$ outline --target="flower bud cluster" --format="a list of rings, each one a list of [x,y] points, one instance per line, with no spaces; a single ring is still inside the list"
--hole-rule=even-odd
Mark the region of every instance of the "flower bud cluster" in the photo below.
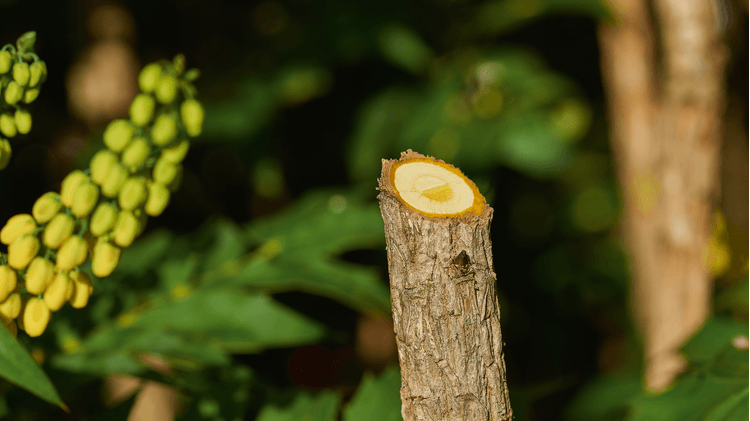
[[[102,133],[105,148],[94,154],[87,170],[75,170],[64,178],[59,192],[46,192],[33,205],[31,213],[13,216],[0,231],[0,242],[8,246],[8,255],[0,254],[0,320],[13,334],[18,327],[32,337],[42,335],[52,314],[68,302],[75,308],[85,307],[93,290],[91,278],[78,268],[90,255],[93,274],[101,278],[110,275],[118,264],[122,248],[128,247],[144,230],[147,216],[159,216],[168,204],[171,193],[178,187],[182,171],[182,162],[189,148],[189,138],[201,134],[204,114],[202,106],[193,97],[195,90],[191,83],[197,76],[197,70],[184,72],[184,58],[178,56],[174,62],[158,62],[146,66],[140,74],[139,83],[142,91],[133,101],[130,108],[130,119],[113,120]]]
[[[31,130],[32,124],[31,114],[20,104],[30,104],[38,97],[41,87],[47,76],[46,64],[33,51],[33,46],[36,36],[34,32],[28,32],[20,37],[16,45],[9,44],[4,46],[0,49],[0,170],[6,168],[11,158],[11,147],[8,139],[14,137],[18,134],[27,134]]]

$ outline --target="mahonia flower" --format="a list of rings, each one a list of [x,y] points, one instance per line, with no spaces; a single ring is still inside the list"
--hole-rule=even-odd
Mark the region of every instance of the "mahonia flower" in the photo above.
[[[48,325],[52,312],[58,311],[67,303],[78,309],[87,305],[94,288],[91,277],[78,269],[91,254],[92,273],[100,279],[109,276],[118,265],[122,249],[130,246],[145,229],[147,217],[161,215],[169,202],[171,193],[180,183],[183,161],[189,149],[189,138],[200,135],[204,118],[203,106],[193,98],[195,90],[192,84],[198,73],[196,69],[184,73],[184,58],[178,55],[172,63],[163,61],[146,65],[138,77],[141,90],[130,106],[130,118],[111,121],[103,133],[104,148],[93,156],[86,170],[75,170],[63,179],[60,192],[47,192],[34,202],[31,213],[13,216],[0,230],[0,242],[8,246],[8,255],[0,254],[0,321],[14,336],[19,328],[32,337],[40,336]],[[13,55],[2,49],[0,53],[0,74],[12,72],[13,78],[3,93],[18,102],[37,89],[46,76],[46,67],[41,61],[19,66]],[[15,115],[0,113],[0,133],[7,135],[13,131],[23,134],[31,129],[31,116],[25,111],[16,111]],[[10,154],[10,149],[5,149],[5,140],[0,138],[0,170]]]

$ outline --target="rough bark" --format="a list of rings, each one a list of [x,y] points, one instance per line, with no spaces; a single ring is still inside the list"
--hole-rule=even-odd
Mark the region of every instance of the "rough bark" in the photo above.
[[[489,229],[493,211],[486,202],[480,216],[469,212],[457,218],[431,218],[406,207],[394,193],[390,180],[390,167],[396,160],[383,160],[383,169],[379,183],[381,212],[384,220],[389,266],[391,300],[401,373],[402,415],[405,421],[420,420],[494,420],[510,420],[512,416],[507,387],[499,311]],[[402,159],[423,156],[410,151],[401,155]]]
[[[719,154],[721,143],[721,125],[724,106],[723,87],[724,51],[709,0],[655,0],[654,13],[650,13],[648,2],[641,0],[612,0],[611,4],[616,18],[614,22],[602,25],[599,32],[602,58],[602,75],[608,102],[613,153],[623,195],[623,223],[625,240],[632,262],[634,314],[643,339],[646,368],[645,377],[647,388],[656,390],[665,388],[684,365],[677,349],[703,322],[710,312],[711,282],[705,262],[706,245],[710,235],[710,217],[718,195]]]

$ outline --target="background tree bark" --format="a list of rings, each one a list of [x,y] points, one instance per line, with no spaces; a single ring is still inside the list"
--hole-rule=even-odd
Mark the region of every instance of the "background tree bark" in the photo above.
[[[710,310],[712,286],[705,261],[706,246],[710,235],[710,218],[718,197],[719,163],[724,105],[724,71],[725,53],[711,1],[707,0],[655,0],[652,5],[642,0],[612,0],[615,21],[601,26],[599,31],[603,81],[608,103],[612,147],[623,196],[623,224],[625,241],[630,253],[633,283],[632,304],[636,321],[643,338],[646,387],[653,390],[664,389],[682,369],[684,362],[676,350],[704,322]]]

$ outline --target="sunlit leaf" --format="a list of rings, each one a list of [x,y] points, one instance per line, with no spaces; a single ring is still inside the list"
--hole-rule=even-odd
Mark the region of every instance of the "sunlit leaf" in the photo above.
[[[4,328],[0,328],[0,376],[14,384],[21,387],[50,403],[65,408],[65,404],[62,401],[57,391],[52,383],[45,373],[19,342]]]

